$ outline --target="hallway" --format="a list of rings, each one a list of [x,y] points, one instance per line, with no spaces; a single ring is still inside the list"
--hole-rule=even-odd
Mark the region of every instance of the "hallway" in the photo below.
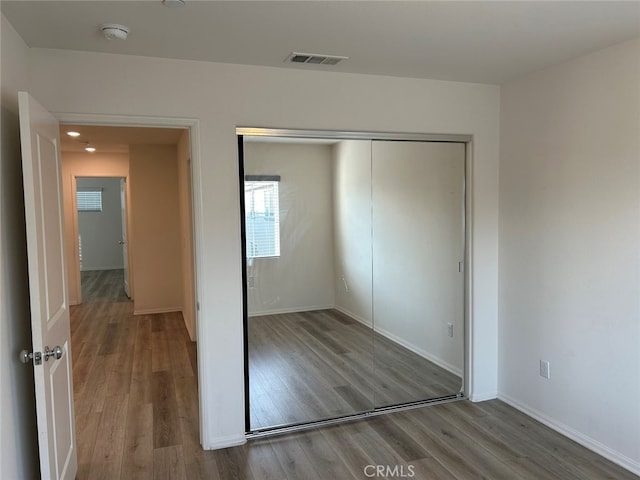
[[[83,272],[82,284],[84,304],[71,307],[71,326],[78,461],[78,479],[181,478],[196,460],[200,450],[198,419],[198,402],[195,343],[190,341],[180,313],[132,316],[132,304],[124,294],[122,286],[122,270]]]

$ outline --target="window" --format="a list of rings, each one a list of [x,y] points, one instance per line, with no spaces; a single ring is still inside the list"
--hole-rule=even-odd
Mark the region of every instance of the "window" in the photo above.
[[[246,176],[244,184],[245,204],[246,248],[247,258],[280,257],[279,204],[279,176]]]
[[[102,188],[94,187],[96,188],[79,188],[77,191],[77,210],[80,212],[102,212]]]

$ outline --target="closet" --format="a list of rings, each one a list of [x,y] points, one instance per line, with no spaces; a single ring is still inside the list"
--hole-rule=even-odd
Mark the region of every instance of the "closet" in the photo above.
[[[434,402],[464,397],[465,359],[466,251],[465,177],[469,136],[455,135],[376,134],[239,128],[238,133],[244,288],[246,430],[249,435],[281,430]]]

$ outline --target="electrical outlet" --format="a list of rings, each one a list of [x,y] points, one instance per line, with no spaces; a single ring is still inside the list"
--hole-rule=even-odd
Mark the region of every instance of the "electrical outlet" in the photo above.
[[[551,362],[547,361],[540,360],[540,376],[547,379],[550,379],[550,363]]]
[[[447,331],[448,337],[450,337],[452,338],[454,334],[454,327],[452,323],[447,323]]]

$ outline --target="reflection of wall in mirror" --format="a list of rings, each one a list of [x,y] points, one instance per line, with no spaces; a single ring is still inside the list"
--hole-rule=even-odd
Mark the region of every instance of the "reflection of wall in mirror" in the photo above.
[[[280,175],[279,190],[280,216],[280,256],[271,258],[256,258],[247,263],[247,295],[249,316],[314,310],[332,308],[334,304],[335,278],[333,267],[333,233],[331,171],[331,145],[313,144],[297,144],[244,142],[244,175]]]
[[[464,144],[344,141],[335,147],[334,169],[335,267],[338,278],[336,293],[336,308],[367,325],[374,323],[376,331],[454,373],[461,376],[463,361],[464,303],[463,274],[457,270],[463,255],[463,204]],[[449,337],[448,324],[452,324],[454,335]]]
[[[463,307],[464,303],[463,274],[457,271],[463,252],[462,216],[464,161],[464,145],[408,142],[372,142],[368,140],[346,140],[331,145],[246,142],[244,148],[245,175],[280,175],[280,217],[281,255],[276,258],[255,258],[247,262],[248,316],[335,308],[368,326],[375,324],[376,331],[454,373],[462,375],[464,327]],[[403,162],[393,155],[399,144],[410,149],[402,154]],[[433,162],[425,161],[425,153],[436,156]],[[375,155],[373,164],[376,177],[372,179],[372,150]],[[453,326],[454,337],[449,337],[448,324]],[[393,157],[388,161],[381,161],[385,155]],[[427,245],[431,246],[429,251],[420,250]]]

